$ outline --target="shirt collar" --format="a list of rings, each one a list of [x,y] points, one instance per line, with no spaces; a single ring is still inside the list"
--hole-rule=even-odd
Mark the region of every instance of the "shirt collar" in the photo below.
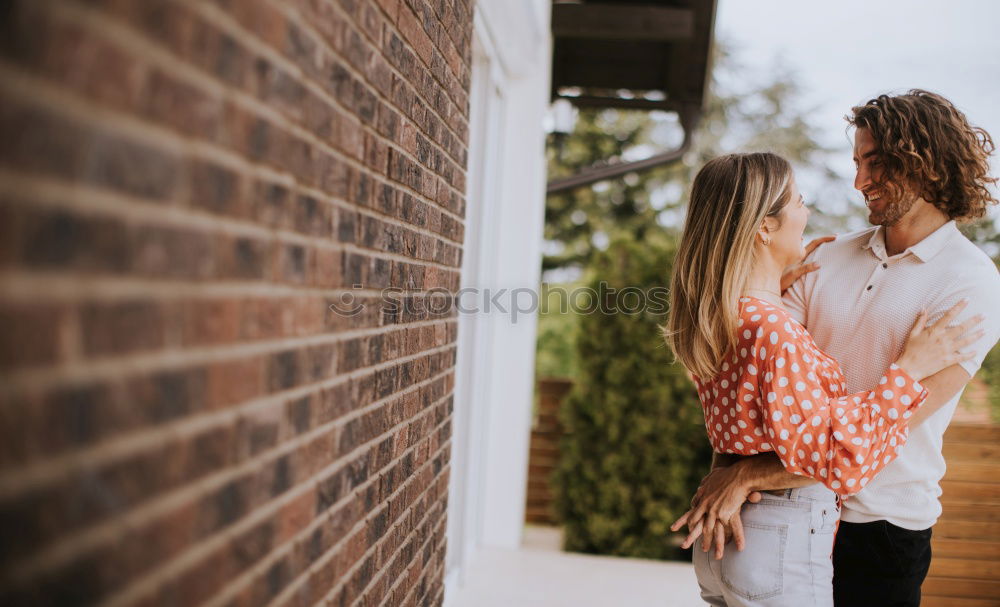
[[[928,262],[944,248],[952,237],[959,232],[955,220],[950,220],[919,242],[906,249],[900,256],[911,253],[923,262]],[[885,230],[884,226],[878,226],[868,241],[862,247],[866,249],[870,249],[881,259],[887,258],[884,235]]]

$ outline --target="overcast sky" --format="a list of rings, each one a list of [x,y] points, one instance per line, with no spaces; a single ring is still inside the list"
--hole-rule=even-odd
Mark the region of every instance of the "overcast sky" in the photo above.
[[[964,111],[972,123],[986,129],[1000,145],[1000,7],[998,0],[842,0],[835,2],[799,0],[719,0],[715,36],[731,45],[739,61],[749,67],[769,67],[778,62],[792,69],[803,91],[803,108],[815,108],[812,123],[824,131],[827,144],[846,146],[843,116],[853,106],[883,92],[922,88],[943,94]],[[854,175],[849,152],[835,166],[843,174]],[[1000,163],[995,155],[992,163],[994,175],[1000,168]]]

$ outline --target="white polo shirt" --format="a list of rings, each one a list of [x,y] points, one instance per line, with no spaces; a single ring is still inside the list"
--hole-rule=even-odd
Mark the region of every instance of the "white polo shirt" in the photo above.
[[[887,367],[899,357],[919,311],[928,309],[931,323],[962,298],[969,298],[969,304],[958,319],[958,323],[976,314],[984,314],[984,337],[967,348],[975,350],[977,357],[961,364],[973,376],[1000,335],[1000,275],[994,262],[959,231],[952,220],[899,255],[887,256],[882,226],[840,236],[835,241],[821,245],[810,258],[822,266],[799,281],[785,294],[786,308],[807,327],[818,346],[840,362],[851,393],[874,388]],[[907,444],[901,449],[898,458],[885,467],[863,490],[846,500],[841,519],[851,522],[885,521],[915,531],[933,526],[941,512],[939,482],[947,469],[942,453],[942,438],[956,408],[961,392],[918,427],[910,430]]]

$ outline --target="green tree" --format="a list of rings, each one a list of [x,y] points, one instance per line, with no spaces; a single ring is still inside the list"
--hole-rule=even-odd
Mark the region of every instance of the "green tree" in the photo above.
[[[573,390],[559,413],[565,432],[560,449],[559,463],[553,477],[557,513],[564,528],[564,548],[571,551],[651,558],[677,558],[680,551],[670,541],[669,524],[686,510],[690,497],[710,465],[711,453],[697,396],[683,366],[672,362],[673,357],[660,335],[659,326],[665,322],[666,302],[663,285],[675,252],[669,241],[659,236],[642,240],[620,239],[595,256],[585,284],[598,296],[603,311],[579,315],[578,350],[580,369]],[[648,306],[640,305],[637,292],[646,293]]]

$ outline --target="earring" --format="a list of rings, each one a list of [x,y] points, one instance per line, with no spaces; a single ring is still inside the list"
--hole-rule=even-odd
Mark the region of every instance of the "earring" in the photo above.
[[[771,243],[771,239],[762,239],[763,243],[765,246],[769,246]]]

